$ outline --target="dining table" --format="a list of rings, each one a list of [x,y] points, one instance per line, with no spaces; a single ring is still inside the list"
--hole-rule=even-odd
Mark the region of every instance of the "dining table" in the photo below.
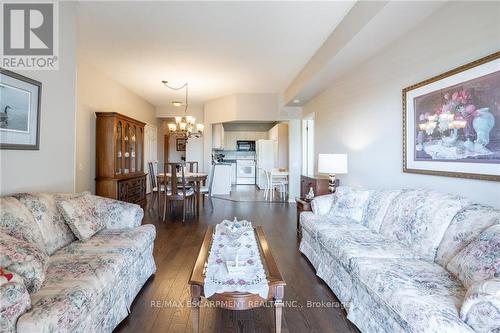
[[[208,175],[207,173],[195,172],[186,172],[184,175],[185,181],[188,183],[193,183],[195,187],[195,206],[196,214],[199,215],[200,206],[200,202],[202,199],[201,184],[207,181]],[[167,184],[166,180],[171,177],[171,173],[158,173],[157,180],[158,184]],[[182,175],[178,175],[177,179],[182,179]]]
[[[289,176],[289,171],[285,169],[273,168],[271,171],[271,175],[277,177],[282,177],[284,178]]]

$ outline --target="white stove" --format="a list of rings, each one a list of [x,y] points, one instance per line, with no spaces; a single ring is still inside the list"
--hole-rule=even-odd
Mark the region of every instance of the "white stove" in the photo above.
[[[236,170],[236,185],[254,185],[256,182],[256,163],[254,159],[237,159]]]

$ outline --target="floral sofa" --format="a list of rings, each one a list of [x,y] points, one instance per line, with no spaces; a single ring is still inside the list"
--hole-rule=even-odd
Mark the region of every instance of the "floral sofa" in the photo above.
[[[127,316],[132,302],[146,281],[157,269],[152,255],[156,229],[151,225],[141,225],[143,210],[137,205],[90,195],[89,193],[74,194],[23,193],[0,198],[0,267],[3,271],[0,277],[0,332],[36,333],[51,332],[110,332]]]
[[[302,238],[300,244],[300,250],[309,260],[316,270],[317,275],[324,280],[345,306],[350,320],[363,332],[500,332],[500,211],[490,207],[472,203],[462,197],[426,190],[382,190],[378,191],[339,187],[335,194],[317,197],[312,202],[312,212],[302,212],[300,218]]]

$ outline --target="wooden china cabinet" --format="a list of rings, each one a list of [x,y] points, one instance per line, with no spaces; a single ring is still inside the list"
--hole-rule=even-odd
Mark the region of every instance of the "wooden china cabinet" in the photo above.
[[[96,112],[96,194],[101,196],[142,205],[146,204],[146,175],[144,171],[144,129],[145,123],[141,122],[129,117],[113,112]]]

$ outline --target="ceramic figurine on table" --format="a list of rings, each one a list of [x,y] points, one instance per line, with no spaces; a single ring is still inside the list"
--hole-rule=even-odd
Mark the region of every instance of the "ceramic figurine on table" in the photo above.
[[[313,199],[315,195],[312,187],[310,187],[309,192],[306,194],[305,199],[307,200],[311,200]]]

